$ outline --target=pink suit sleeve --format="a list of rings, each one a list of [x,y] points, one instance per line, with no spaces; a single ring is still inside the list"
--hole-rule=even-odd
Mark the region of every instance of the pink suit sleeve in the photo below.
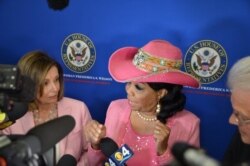
[[[106,137],[110,137],[111,138],[118,143],[117,138],[120,134],[119,130],[121,125],[122,125],[122,121],[121,117],[125,117],[123,115],[119,116],[120,117],[114,116],[114,111],[117,111],[116,107],[114,106],[113,102],[111,102],[108,108],[106,115],[105,123],[106,129]],[[89,165],[92,166],[101,166],[103,165],[105,161],[105,157],[101,151],[99,150],[95,150],[89,145],[88,153],[88,157]]]
[[[200,147],[200,122],[199,118],[196,117],[192,115],[193,116],[188,115],[190,116],[177,117],[179,116],[176,117],[176,121],[174,126],[171,128],[171,132],[168,143],[168,148],[164,154],[160,156],[158,156],[158,160],[160,165],[165,165],[170,163],[165,161],[172,161],[174,158],[171,153],[171,149],[174,144],[179,141],[183,141],[191,145],[198,147]],[[185,114],[187,113],[186,111]]]

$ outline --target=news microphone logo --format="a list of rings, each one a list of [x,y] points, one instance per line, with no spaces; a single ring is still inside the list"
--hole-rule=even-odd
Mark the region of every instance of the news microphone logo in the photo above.
[[[127,160],[131,158],[132,157],[134,153],[133,152],[128,146],[128,145],[125,144],[122,146],[116,151],[112,154],[108,160],[104,165],[107,166],[124,166]]]

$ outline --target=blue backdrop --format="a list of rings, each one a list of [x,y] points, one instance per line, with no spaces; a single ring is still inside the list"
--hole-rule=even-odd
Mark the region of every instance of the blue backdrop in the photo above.
[[[141,47],[147,42],[153,39],[165,39],[180,47],[183,52],[183,61],[188,50],[193,44],[202,40],[214,41],[220,44],[224,49],[227,55],[226,68],[219,78],[212,82],[204,84],[197,90],[185,88],[185,92],[187,96],[187,109],[193,112],[201,118],[201,146],[213,157],[217,159],[221,159],[235,128],[227,123],[231,110],[230,100],[228,90],[226,87],[226,78],[228,70],[237,59],[250,54],[250,1],[246,0],[240,0],[236,1],[232,0],[212,0],[208,1],[200,0],[177,0],[173,1],[169,0],[126,0],[128,1],[112,0],[101,1],[93,0],[70,0],[69,6],[60,11],[56,11],[49,8],[46,0],[27,0],[23,1],[15,0],[0,0],[0,64],[16,64],[19,58],[27,52],[33,50],[43,50],[47,52],[56,59],[63,66],[65,74],[65,95],[71,97],[79,99],[85,102],[88,106],[94,119],[104,122],[106,110],[110,101],[114,99],[125,97],[124,85],[117,83],[111,79],[107,69],[108,59],[112,52],[121,47],[126,46],[132,46]],[[96,58],[93,65],[89,70],[81,73],[76,73],[68,68],[62,58],[62,51],[63,43],[67,37],[76,33],[89,37],[88,38],[93,44]]]

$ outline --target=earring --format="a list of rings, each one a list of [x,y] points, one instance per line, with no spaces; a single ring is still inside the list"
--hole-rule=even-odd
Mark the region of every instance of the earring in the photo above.
[[[156,113],[159,114],[160,112],[161,106],[159,102],[158,102],[156,110]]]

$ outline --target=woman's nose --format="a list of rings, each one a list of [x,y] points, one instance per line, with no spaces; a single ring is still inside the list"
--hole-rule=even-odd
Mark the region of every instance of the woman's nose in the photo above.
[[[57,91],[59,89],[59,85],[58,87],[56,83],[52,83],[51,88],[51,90]]]
[[[126,92],[128,95],[129,96],[134,96],[134,92],[132,86],[129,84],[127,84],[126,87]]]

